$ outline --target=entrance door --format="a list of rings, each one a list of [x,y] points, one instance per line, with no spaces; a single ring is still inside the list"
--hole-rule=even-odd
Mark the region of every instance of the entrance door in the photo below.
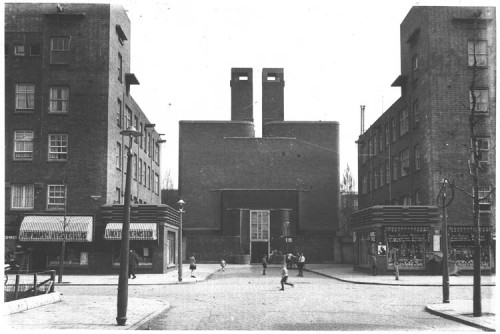
[[[264,255],[269,254],[270,210],[250,210],[250,241],[251,263],[259,263]]]

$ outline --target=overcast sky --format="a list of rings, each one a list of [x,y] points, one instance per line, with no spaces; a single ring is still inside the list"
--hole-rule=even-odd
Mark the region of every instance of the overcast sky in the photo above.
[[[165,134],[162,155],[162,178],[170,170],[175,187],[178,179],[178,120],[230,120],[230,71],[232,67],[252,67],[254,71],[254,114],[256,135],[261,136],[261,72],[264,67],[284,67],[285,87],[285,120],[302,121],[338,121],[340,125],[340,172],[349,164],[357,180],[357,150],[355,142],[360,133],[360,105],[366,105],[365,129],[369,127],[400,95],[400,89],[390,85],[400,73],[400,51],[399,26],[413,5],[494,5],[494,1],[411,1],[407,0],[387,1],[353,0],[348,1],[292,0],[173,0],[169,1],[137,0],[111,1],[122,4],[128,12],[131,23],[131,70],[141,83],[131,87],[131,94],[159,132]]]

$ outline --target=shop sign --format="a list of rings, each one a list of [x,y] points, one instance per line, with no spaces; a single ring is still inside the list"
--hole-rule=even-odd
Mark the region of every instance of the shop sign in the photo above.
[[[425,237],[423,233],[399,232],[401,233],[388,233],[387,236],[389,242],[421,242],[425,241]]]
[[[450,237],[450,241],[453,242],[473,242],[475,239],[475,234],[473,233],[451,233]],[[480,236],[480,241],[483,242],[487,240],[486,235],[486,233],[481,233]]]
[[[87,240],[87,232],[79,231],[65,231],[67,232],[59,231],[21,231],[19,238],[24,241],[35,240],[63,240],[65,235],[67,240],[69,239],[74,240]]]
[[[153,231],[151,230],[130,230],[129,233],[129,237],[132,239],[154,239]],[[122,231],[120,230],[106,230],[105,233],[105,238],[108,239],[121,239],[122,235]]]
[[[18,239],[17,236],[13,235],[15,236],[10,235],[6,235],[5,238],[5,240],[16,240]]]

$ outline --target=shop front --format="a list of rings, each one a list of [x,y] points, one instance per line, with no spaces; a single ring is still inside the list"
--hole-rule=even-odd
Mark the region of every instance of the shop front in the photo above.
[[[411,206],[374,206],[354,213],[351,218],[351,227],[353,231],[353,255],[354,269],[361,271],[371,271],[375,261],[378,274],[390,274],[394,272],[396,262],[401,273],[429,273],[434,270],[432,260],[435,254],[440,252],[439,210],[435,207]]]
[[[475,234],[473,226],[449,226],[449,259],[456,263],[458,271],[472,271],[474,266],[474,246]],[[492,246],[493,240],[491,227],[480,227],[480,247],[481,251],[480,256],[481,261],[480,266],[481,270],[491,270],[493,265]]]
[[[42,216],[34,215],[24,217],[20,226],[18,239],[21,246],[25,251],[23,258],[19,261],[25,270],[37,270],[56,269],[60,264],[62,243],[65,241],[65,255],[63,263],[65,269],[87,270],[89,266],[89,253],[93,237],[93,216]]]

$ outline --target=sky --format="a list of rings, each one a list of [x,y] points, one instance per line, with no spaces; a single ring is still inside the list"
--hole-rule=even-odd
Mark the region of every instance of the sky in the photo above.
[[[254,72],[254,120],[256,136],[261,136],[261,87],[260,80],[262,68],[271,67],[284,68],[285,88],[285,121],[337,121],[340,125],[340,170],[342,174],[348,163],[357,181],[357,148],[355,143],[360,133],[360,106],[365,105],[365,130],[400,97],[400,88],[390,86],[400,73],[400,48],[399,27],[411,7],[418,5],[495,5],[494,1],[485,0],[411,1],[407,0],[381,1],[360,0],[340,1],[314,0],[303,1],[291,0],[130,0],[116,1],[112,4],[122,4],[127,11],[131,24],[131,72],[135,74],[141,84],[131,86],[131,94],[166,141],[162,147],[162,180],[169,173],[175,189],[178,182],[178,129],[180,120],[230,120],[230,72],[232,67],[252,67]],[[86,2],[68,0],[64,2]]]

